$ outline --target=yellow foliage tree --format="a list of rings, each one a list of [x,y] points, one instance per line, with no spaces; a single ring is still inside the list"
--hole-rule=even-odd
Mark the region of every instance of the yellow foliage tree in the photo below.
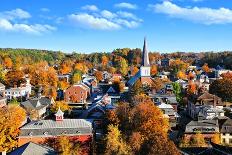
[[[186,74],[182,71],[178,71],[177,74],[177,78],[182,79],[186,79]]]
[[[17,143],[17,139],[19,132],[19,128],[22,124],[23,122],[26,118],[26,114],[25,110],[17,105],[9,105],[9,106],[2,108],[0,108],[0,118],[1,116],[0,123],[0,151],[10,151],[15,147],[17,146],[18,142]]]
[[[66,102],[62,101],[58,101],[54,103],[51,107],[51,111],[54,113],[56,113],[60,107],[61,111],[65,112],[66,111],[70,112],[71,108]]]
[[[221,142],[220,134],[219,133],[215,133],[212,138],[211,141],[216,144],[220,144]]]
[[[104,57],[103,55],[101,61],[102,59],[102,65],[105,66],[107,65],[109,60],[107,56],[104,55]]]
[[[119,131],[118,126],[110,125],[108,127],[108,133],[106,137],[106,150],[105,154],[108,155],[116,154],[119,155],[126,155],[130,154],[130,148],[122,138],[122,136],[120,130]]]
[[[207,146],[207,142],[206,144],[204,137],[201,133],[196,133],[192,138],[192,144],[191,142],[192,146],[197,147],[206,147]]]

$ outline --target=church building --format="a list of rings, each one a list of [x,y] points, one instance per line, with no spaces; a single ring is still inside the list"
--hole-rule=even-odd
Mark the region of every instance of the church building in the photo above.
[[[151,77],[150,74],[150,68],[151,70],[149,59],[149,54],[147,48],[146,39],[145,37],[144,41],[142,57],[142,63],[140,69],[136,74],[136,75],[131,78],[128,82],[129,87],[133,86],[136,81],[139,80],[140,80],[143,85],[146,86],[151,86],[152,82],[153,82]]]

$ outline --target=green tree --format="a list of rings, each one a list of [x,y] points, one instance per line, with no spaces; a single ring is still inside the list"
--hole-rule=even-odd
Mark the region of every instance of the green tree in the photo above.
[[[78,83],[82,80],[82,72],[79,70],[75,70],[72,75],[71,80],[73,84]]]
[[[124,76],[126,76],[128,72],[128,64],[126,59],[122,58],[121,59],[119,62],[119,72]]]
[[[177,102],[183,105],[183,96],[181,87],[179,83],[175,82],[173,84],[172,82],[173,91],[176,96],[176,98]]]

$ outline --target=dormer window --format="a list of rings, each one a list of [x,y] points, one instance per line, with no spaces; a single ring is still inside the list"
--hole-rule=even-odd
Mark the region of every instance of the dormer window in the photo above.
[[[45,133],[44,131],[44,135],[48,135],[48,134],[47,130]]]

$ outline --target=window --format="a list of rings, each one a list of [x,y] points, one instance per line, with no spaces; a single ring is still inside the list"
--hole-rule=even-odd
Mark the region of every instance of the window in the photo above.
[[[47,130],[45,133],[44,131],[44,135],[47,135],[48,134]]]
[[[232,136],[232,133],[230,133],[230,136]]]
[[[229,139],[229,143],[232,144],[232,139]]]
[[[223,143],[225,143],[225,138],[222,139]]]

